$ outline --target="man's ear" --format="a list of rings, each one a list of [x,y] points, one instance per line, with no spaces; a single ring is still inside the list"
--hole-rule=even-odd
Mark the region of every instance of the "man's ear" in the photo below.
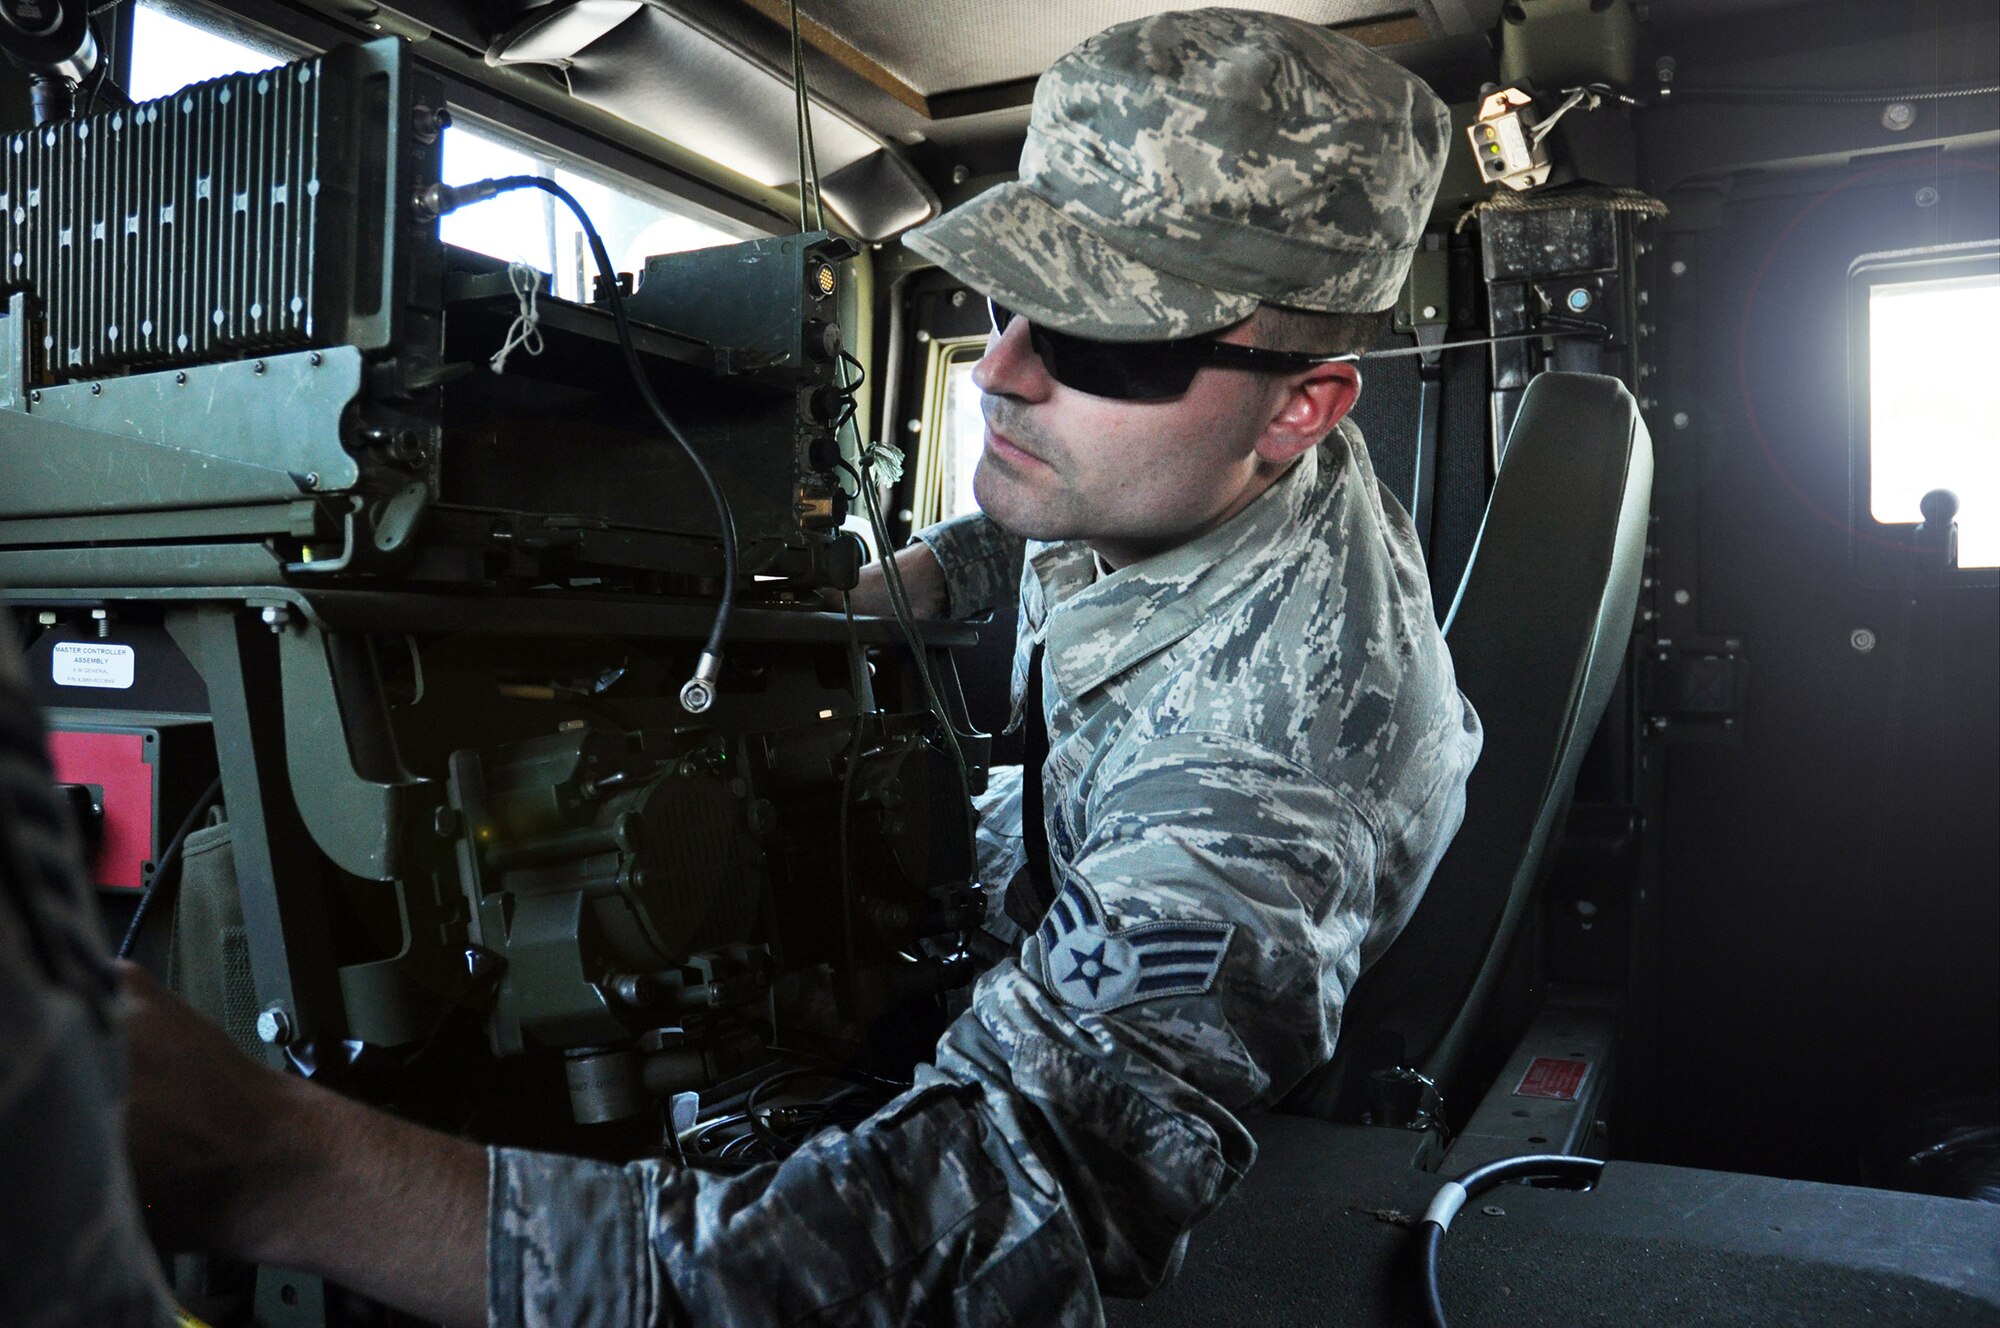
[[[1284,394],[1279,400],[1256,447],[1260,458],[1273,463],[1287,463],[1323,440],[1354,406],[1361,390],[1361,376],[1356,364],[1342,362],[1320,365],[1286,380]]]

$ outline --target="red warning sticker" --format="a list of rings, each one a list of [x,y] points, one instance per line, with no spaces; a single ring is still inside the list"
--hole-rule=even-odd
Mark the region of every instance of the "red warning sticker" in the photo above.
[[[1577,1100],[1591,1067],[1588,1061],[1540,1057],[1532,1062],[1513,1091],[1516,1096],[1568,1101]]]

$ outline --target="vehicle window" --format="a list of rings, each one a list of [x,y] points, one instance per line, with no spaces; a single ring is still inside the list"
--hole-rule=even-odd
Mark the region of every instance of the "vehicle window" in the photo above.
[[[979,389],[972,383],[971,370],[985,349],[984,337],[933,340],[931,344],[915,492],[913,528],[921,528],[940,520],[978,510],[971,483],[983,446],[984,428]]]
[[[2000,405],[1992,394],[1991,330],[2000,326],[2000,272],[1954,278],[1876,283],[1868,291],[1869,496],[1871,516],[1883,524],[1920,522],[1919,501],[1930,489],[1947,488],[1958,497],[1959,567],[2000,567]]]
[[[697,215],[671,198],[561,159],[530,139],[482,122],[468,123],[463,116],[444,135],[443,177],[454,185],[499,175],[524,174],[551,178],[577,198],[600,233],[617,271],[641,273],[646,257],[732,243],[762,234],[740,223]],[[445,242],[505,260],[525,262],[553,276],[555,294],[568,300],[587,300],[597,271],[580,226],[566,207],[541,191],[516,191],[443,218],[440,234]]]
[[[218,23],[204,23],[183,12],[141,2],[135,9],[131,61],[126,90],[134,101],[145,101],[168,95],[187,85],[230,75],[266,69],[295,58],[296,54],[274,43],[258,43],[226,30]]]
[[[640,273],[648,256],[731,243],[762,234],[739,223],[700,214],[667,195],[566,160],[529,138],[489,124],[465,121],[464,115],[444,135],[443,177],[455,184],[509,173],[551,177],[578,199],[599,231],[618,270]],[[565,206],[541,192],[516,191],[445,217],[439,227],[444,242],[510,261],[522,261],[551,274],[556,295],[573,300],[587,299],[596,270],[581,230]],[[187,11],[142,3],[137,7],[127,92],[137,101],[169,95],[190,83],[269,68],[299,54],[251,39]]]

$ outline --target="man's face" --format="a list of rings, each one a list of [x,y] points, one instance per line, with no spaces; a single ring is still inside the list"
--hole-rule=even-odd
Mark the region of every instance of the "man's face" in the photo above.
[[[1258,443],[1285,396],[1286,380],[1267,375],[1203,367],[1183,396],[1164,401],[1123,401],[1091,396],[1056,383],[1031,345],[1027,320],[1016,317],[1002,334],[995,334],[971,376],[984,395],[985,444],[973,484],[981,508],[1004,529],[1033,539],[1086,541],[1116,567],[1190,540],[1239,512],[1285,468],[1259,458]],[[1217,338],[1251,345],[1247,325],[1238,325]]]

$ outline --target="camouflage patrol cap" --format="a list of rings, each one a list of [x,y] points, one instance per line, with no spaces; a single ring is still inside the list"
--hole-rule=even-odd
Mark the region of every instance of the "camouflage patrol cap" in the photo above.
[[[1042,326],[1102,340],[1151,340],[1210,332],[1242,320],[1264,302],[1327,312],[1374,312],[1392,305],[1424,226],[1444,165],[1450,113],[1421,80],[1352,40],[1299,20],[1253,11],[1212,9],[1164,14],[1116,26],[1082,43],[1054,64],[1037,84],[1018,181],[991,189],[905,237],[911,249]]]

